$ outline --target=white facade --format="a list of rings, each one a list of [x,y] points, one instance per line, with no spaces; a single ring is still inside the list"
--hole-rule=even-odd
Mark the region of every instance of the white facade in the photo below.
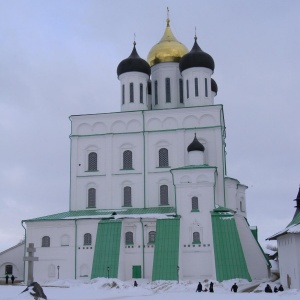
[[[25,243],[24,242],[20,242],[20,243],[0,253],[0,271],[1,277],[5,278],[6,270],[11,269],[12,271],[13,272],[8,274],[9,276],[14,275],[16,281],[23,281],[24,277],[24,262],[23,260]],[[10,278],[8,282],[11,282]]]
[[[211,88],[211,76],[214,71],[204,67],[189,68],[180,73],[178,61],[159,62],[151,67],[151,94],[147,91],[149,76],[141,71],[131,70],[124,60],[118,74],[121,86],[121,112],[115,113],[71,116],[72,127],[71,138],[70,206],[70,212],[25,221],[27,228],[26,243],[34,243],[39,261],[35,262],[34,276],[40,280],[49,280],[57,277],[87,280],[96,276],[114,276],[124,280],[141,277],[154,279],[195,278],[203,276],[220,280],[240,276],[235,271],[221,264],[222,252],[215,244],[218,222],[222,222],[222,214],[236,216],[229,219],[229,237],[236,242],[234,252],[241,252],[244,279],[263,278],[268,276],[267,263],[245,220],[247,216],[245,194],[246,186],[226,176],[225,145],[225,125],[222,105],[214,105],[215,92]],[[174,250],[172,266],[168,265],[169,273],[159,270],[159,262],[165,263],[167,253],[157,250],[162,243],[162,234],[166,234],[168,225],[159,228],[159,220],[175,220],[177,225],[170,225],[174,236],[167,246],[172,245]],[[121,224],[121,232],[114,238],[99,234],[103,221],[113,225]],[[205,150],[186,150],[195,137]],[[106,260],[117,246],[118,250],[110,261]],[[109,250],[103,250],[102,245],[115,245]],[[219,215],[214,223],[211,215]],[[228,253],[225,259],[235,260]],[[259,267],[253,267],[259,262]]]

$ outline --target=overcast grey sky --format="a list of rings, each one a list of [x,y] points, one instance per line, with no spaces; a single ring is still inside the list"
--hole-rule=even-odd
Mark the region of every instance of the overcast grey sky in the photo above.
[[[136,35],[137,49],[140,56],[146,59],[150,49],[162,37],[166,24],[166,7],[170,8],[171,28],[177,39],[191,49],[196,28],[200,47],[214,58],[216,67],[213,77],[220,88],[215,103],[224,105],[227,134],[227,167],[228,175],[249,186],[247,193],[248,220],[251,225],[258,225],[260,242],[265,245],[264,239],[282,229],[289,223],[295,211],[294,207],[300,181],[300,157],[299,118],[300,102],[298,91],[300,84],[300,1],[264,0],[208,0],[174,1],[156,0],[152,1],[132,0],[121,1],[39,0],[0,0],[0,218],[0,251],[16,244],[24,235],[21,220],[69,210],[69,153],[70,115],[119,111],[119,84],[116,73],[117,64],[131,53],[134,34]]]

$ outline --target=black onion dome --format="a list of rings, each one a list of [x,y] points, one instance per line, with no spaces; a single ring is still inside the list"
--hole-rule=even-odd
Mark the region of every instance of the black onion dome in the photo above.
[[[218,89],[218,88],[217,84],[215,80],[211,78],[211,91],[215,92],[217,95]]]
[[[200,151],[204,152],[205,148],[204,147],[198,140],[196,136],[196,133],[194,139],[192,142],[187,148],[188,153],[189,152],[194,151]]]
[[[179,64],[180,72],[182,72],[187,69],[194,67],[204,67],[210,69],[214,71],[215,66],[213,58],[208,54],[202,50],[199,46],[197,42],[197,38],[195,36],[195,41],[193,47],[190,52],[183,56]]]
[[[151,69],[148,63],[143,59],[139,56],[136,50],[135,44],[134,42],[134,46],[132,52],[129,57],[125,59],[120,62],[117,68],[117,73],[118,77],[122,74],[128,72],[139,72],[147,74],[150,76],[151,72]]]

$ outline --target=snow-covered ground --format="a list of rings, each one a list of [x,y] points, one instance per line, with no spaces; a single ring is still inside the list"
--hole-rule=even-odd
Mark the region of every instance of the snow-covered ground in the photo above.
[[[145,280],[137,280],[139,287],[133,287],[133,281],[129,281],[123,282],[116,279],[99,278],[86,283],[74,280],[60,280],[42,283],[41,284],[48,300],[95,300],[112,299],[139,300],[143,299],[150,300],[191,300],[204,298],[212,300],[230,300],[234,299],[257,300],[277,299],[284,300],[286,299],[291,300],[300,300],[300,290],[286,290],[283,292],[268,294],[263,291],[267,282],[250,282],[240,279],[225,281],[221,283],[214,282],[214,293],[195,293],[198,282],[194,281],[180,281],[179,283],[175,281],[158,281],[152,282]],[[23,299],[33,299],[28,292],[21,293],[25,288],[25,286],[0,285],[0,300]],[[239,292],[235,294],[230,291],[231,287],[235,281],[239,287]],[[253,292],[241,292],[249,287],[258,285]],[[279,286],[279,282],[269,282],[270,287]],[[208,287],[210,281],[202,282],[203,288]]]

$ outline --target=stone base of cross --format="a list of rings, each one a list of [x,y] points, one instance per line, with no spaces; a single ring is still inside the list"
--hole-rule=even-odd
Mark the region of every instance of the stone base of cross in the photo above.
[[[34,252],[37,250],[34,247],[34,243],[29,243],[29,247],[27,248],[28,256],[23,258],[24,261],[28,261],[28,271],[27,282],[27,286],[28,286],[34,281],[33,276],[33,265],[34,261],[38,261],[38,257],[34,257]]]

